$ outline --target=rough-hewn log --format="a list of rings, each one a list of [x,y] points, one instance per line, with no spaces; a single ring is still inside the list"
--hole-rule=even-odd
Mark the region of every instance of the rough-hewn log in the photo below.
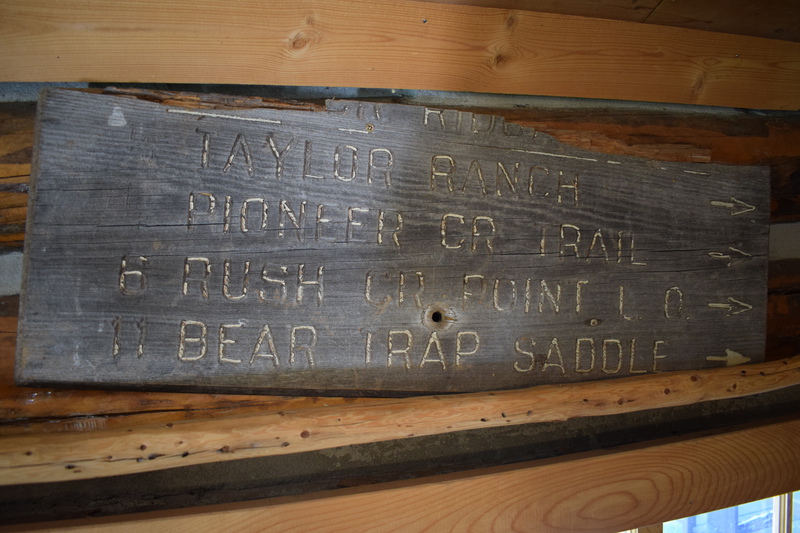
[[[789,359],[740,367],[671,373],[560,386],[542,386],[530,389],[461,395],[422,397],[399,400],[367,400],[334,408],[322,406],[237,417],[233,416],[196,421],[188,420],[156,424],[70,433],[16,435],[0,439],[0,484],[58,481],[132,473],[217,461],[293,453],[356,444],[512,424],[564,420],[580,416],[597,416],[682,405],[767,392],[800,383],[800,357]]]
[[[456,474],[335,491],[319,495],[283,498],[184,510],[26,526],[14,530],[40,530],[50,526],[62,531],[193,531],[199,528],[238,532],[263,531],[297,532],[360,531],[500,531],[541,532],[585,531],[610,533],[728,507],[800,488],[800,449],[796,444],[800,431],[800,421],[794,419],[704,436],[691,436],[598,453],[463,472]]]

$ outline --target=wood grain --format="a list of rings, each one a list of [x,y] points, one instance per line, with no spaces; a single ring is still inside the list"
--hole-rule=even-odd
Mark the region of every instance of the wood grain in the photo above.
[[[753,2],[749,0],[706,0],[699,2],[688,0],[671,0],[667,2],[626,0],[606,0],[600,1],[578,0],[428,0],[443,3],[490,7],[591,17],[643,23],[792,41],[800,41],[800,6],[792,0],[780,0],[768,2]]]
[[[325,398],[299,398],[93,391],[65,389],[15,387],[11,381],[17,325],[16,317],[0,317],[0,434],[9,437],[28,434],[44,443],[51,436],[96,435],[107,430],[136,434],[129,445],[136,458],[143,458],[140,468],[160,467],[161,456],[151,460],[140,447],[151,435],[162,436],[182,421],[196,423],[198,428],[213,428],[221,417],[250,415],[268,413],[274,416],[318,407],[331,415],[346,407],[365,407],[397,402],[393,400]],[[737,112],[729,116],[703,114],[681,115],[662,113],[577,108],[566,110],[538,109],[496,110],[512,121],[527,121],[548,132],[559,130],[588,146],[611,153],[623,153],[632,146],[642,146],[671,160],[693,154],[717,162],[744,164],[770,163],[773,169],[773,221],[778,207],[779,220],[797,220],[800,215],[800,192],[795,178],[798,162],[796,138],[798,127],[794,117],[785,115],[763,118],[749,113]],[[780,339],[779,345],[771,344],[768,357],[787,356],[800,352],[800,344],[792,301],[798,301],[800,268],[787,262],[779,270],[773,262],[770,267],[770,339]],[[33,106],[17,104],[3,108],[8,114],[0,115],[0,128],[11,121],[22,130],[28,128],[28,143],[32,142]],[[30,147],[30,143],[15,149],[13,164],[30,165]],[[207,454],[209,460],[237,458],[242,454],[213,451]],[[613,408],[620,396],[613,390],[605,404]],[[786,168],[781,181],[775,181],[775,167]],[[664,395],[662,390],[657,399],[673,401],[675,394]],[[76,449],[82,449],[82,438],[75,437]],[[170,465],[189,464],[186,457]],[[295,443],[282,450],[290,452],[295,449]],[[576,405],[575,416],[580,416],[581,408]],[[488,423],[473,421],[477,428]],[[776,303],[779,299],[788,300],[787,305]],[[218,441],[216,451],[227,443]],[[476,418],[480,419],[484,413],[478,410]],[[540,399],[546,404],[548,393]],[[67,472],[65,465],[56,468]],[[556,393],[553,401],[561,401]]]
[[[303,532],[356,531],[425,531],[614,532],[715,510],[800,488],[800,449],[795,445],[800,434],[800,422],[797,418],[754,427],[738,428],[726,433],[691,437],[553,460],[539,461],[362,488],[333,491],[320,496],[291,497],[181,511],[160,512],[103,519],[67,521],[18,527],[15,531],[41,531],[57,527],[59,531],[194,531],[198,528],[240,532],[259,531]]]
[[[790,0],[773,0],[769,2],[755,2],[748,0],[705,0],[701,2],[689,0],[672,0],[659,3],[647,19],[647,24],[653,24],[754,36],[800,42],[800,13],[797,2]]]
[[[657,0],[509,0],[424,0],[447,4],[477,6],[499,8],[511,10],[523,10],[536,12],[578,16],[636,22],[644,22],[659,3]]]
[[[557,136],[563,141],[580,142],[580,146],[611,154],[630,154],[629,149],[642,150],[669,161],[709,160],[720,163],[747,164],[770,164],[772,168],[773,221],[791,221],[800,219],[800,191],[796,177],[800,164],[797,139],[799,125],[796,118],[787,115],[763,117],[744,112],[676,114],[670,111],[583,108],[555,109],[550,108],[488,109],[472,107],[465,110],[482,113],[491,112],[500,113],[510,121],[519,122]],[[13,362],[17,323],[15,316],[4,318],[0,340],[0,414],[3,420],[1,434],[72,431],[79,432],[84,428],[118,428],[149,423],[167,423],[181,418],[196,419],[228,413],[245,414],[267,409],[299,409],[317,405],[323,400],[316,398],[284,398],[249,396],[93,391],[66,389],[15,387],[12,382]],[[773,261],[770,266],[770,294],[767,357],[774,360],[800,353],[800,337],[797,332],[796,309],[800,309],[800,267],[786,263],[782,269]],[[0,130],[9,135],[25,134],[30,144],[20,145],[11,152],[14,163],[29,169],[35,107],[30,104],[0,104]],[[113,93],[134,94],[151,101],[187,102],[181,95],[124,90]],[[202,96],[205,104],[224,109],[239,107],[230,105],[231,97]],[[326,398],[323,403],[332,406],[365,400]],[[17,247],[22,244],[25,207],[22,211],[18,233]],[[198,95],[188,95],[188,105],[198,105]],[[14,231],[12,226],[0,226],[0,233]],[[246,99],[248,107],[257,104]],[[16,301],[12,313],[16,316]]]
[[[118,3],[99,3],[86,0],[66,6],[56,0],[40,0],[20,4],[4,3],[0,9],[2,25],[0,81],[90,81],[111,80],[184,83],[237,83],[425,89],[585,97],[773,109],[800,109],[800,45],[795,43],[624,22],[480,7],[399,0],[378,0],[367,4],[353,0],[323,4],[311,0],[262,3],[252,0],[241,0],[199,9],[188,0],[166,4],[153,0]]]
[[[35,104],[16,104],[0,103],[0,251],[21,248],[24,237],[24,227],[27,209],[27,185],[30,175],[30,168],[33,140]]]
[[[17,316],[0,316],[0,421],[0,435],[14,435],[24,433],[83,432],[98,429],[125,429],[144,424],[166,424],[181,420],[206,419],[233,414],[237,415],[297,410],[324,405],[331,408],[358,403],[373,403],[381,400],[362,400],[350,398],[286,397],[143,392],[114,392],[98,390],[88,390],[18,387],[13,384],[14,353],[16,342]]]
[[[126,98],[55,89],[42,94],[25,258],[16,372],[17,383],[235,392],[405,395],[504,389],[728,365],[734,355],[742,362],[763,360],[769,212],[768,175],[765,168],[663,163],[637,158],[600,158],[593,152],[570,148],[541,133],[507,125],[499,117],[405,105],[331,101],[327,111],[272,110],[194,111]],[[247,165],[234,158],[245,147]],[[283,151],[277,165],[275,142]]]
[[[331,408],[322,403],[317,407],[195,421],[189,420],[106,429],[87,427],[88,432],[10,435],[0,439],[0,484],[9,484],[62,481],[125,474],[220,461],[296,453],[348,445],[482,428],[615,414],[751,395],[800,384],[800,361],[799,357],[743,367],[669,373],[563,386],[550,385],[520,390],[378,401],[369,400]]]

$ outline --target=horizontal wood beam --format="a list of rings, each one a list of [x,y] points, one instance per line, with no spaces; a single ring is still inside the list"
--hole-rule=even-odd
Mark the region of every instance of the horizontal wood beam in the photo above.
[[[246,532],[253,531],[309,532],[316,531],[425,531],[614,532],[706,512],[800,489],[800,418],[711,435],[690,437],[629,448],[471,471],[450,475],[301,496],[192,509],[25,526],[14,530],[38,530],[56,526],[60,531],[179,531],[205,530]]]
[[[610,415],[746,396],[800,384],[800,356],[754,365],[697,371],[686,371],[565,385],[551,385],[496,392],[364,401],[331,409],[325,406],[244,416],[193,420],[73,433],[19,434],[0,438],[0,484],[6,485],[94,478],[229,460],[279,455],[456,431],[538,422],[561,421],[577,417]]]
[[[28,2],[0,2],[0,81],[99,81],[343,86],[550,95],[773,109],[800,109],[800,44],[790,42],[616,21],[475,6],[396,0],[321,2],[310,0],[278,0],[267,3],[251,0],[201,4],[187,0],[164,3],[158,0],[119,2],[32,0]]]
[[[489,7],[579,16],[639,22],[644,22],[659,4],[659,0],[555,0],[423,0],[441,3]]]
[[[750,0],[704,0],[700,2],[692,0],[672,0],[665,2],[654,0],[444,0],[425,0],[435,2],[523,10],[638,22],[652,24],[793,41],[800,42],[800,5],[794,0],[771,0],[767,2],[754,2]]]

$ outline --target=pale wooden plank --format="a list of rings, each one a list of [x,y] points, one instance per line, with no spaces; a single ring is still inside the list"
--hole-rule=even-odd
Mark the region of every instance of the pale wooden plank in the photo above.
[[[194,83],[235,83],[348,86],[552,95],[775,109],[800,109],[800,44],[608,20],[460,5],[447,5],[405,0],[347,1],[323,4],[309,0],[281,0],[268,3],[246,0],[204,5],[202,9],[189,0],[165,3],[156,0],[104,3],[81,0],[67,4],[53,0],[39,0],[23,3],[4,2],[0,9],[0,81],[124,81]]]
[[[466,472],[462,473],[298,497],[281,498],[230,505],[89,520],[64,521],[18,529],[73,531],[187,531],[205,530],[246,532],[253,531],[309,532],[360,531],[423,531],[616,532],[646,523],[656,523],[740,504],[800,488],[800,449],[795,445],[800,433],[800,420],[796,419],[740,429],[726,433],[666,441],[631,448]]]
[[[689,404],[761,393],[800,383],[800,361],[798,357],[749,366],[697,371],[675,372],[614,380],[496,392],[423,397],[327,407],[323,399],[318,407],[293,410],[269,411],[256,415],[199,420],[189,420],[75,433],[16,435],[0,438],[0,485],[102,477],[219,461],[295,453],[358,444],[465,430],[536,422],[561,421],[580,416],[601,416]]]

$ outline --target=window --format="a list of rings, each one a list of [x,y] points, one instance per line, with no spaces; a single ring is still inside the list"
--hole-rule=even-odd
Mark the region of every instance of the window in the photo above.
[[[798,491],[708,513],[680,519],[623,533],[629,533],[659,531],[666,533],[800,533],[800,491]]]

